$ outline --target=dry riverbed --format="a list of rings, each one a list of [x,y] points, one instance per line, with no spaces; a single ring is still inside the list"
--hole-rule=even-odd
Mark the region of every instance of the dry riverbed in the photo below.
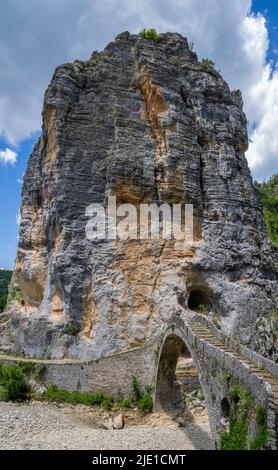
[[[212,442],[209,432],[208,418],[205,412],[184,421],[176,415],[171,415],[164,413],[155,413],[143,416],[138,410],[129,410],[123,413],[125,424],[124,429],[105,429],[110,415],[116,414],[97,408],[90,408],[79,405],[74,406],[70,405],[41,402],[20,403],[0,402],[0,449],[89,449],[93,450],[124,449],[173,449],[177,450],[188,449],[212,449]]]

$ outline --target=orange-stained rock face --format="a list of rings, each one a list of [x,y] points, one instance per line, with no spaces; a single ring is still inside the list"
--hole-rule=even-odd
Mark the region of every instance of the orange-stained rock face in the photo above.
[[[147,118],[149,122],[151,131],[156,141],[157,145],[156,153],[159,158],[166,154],[168,150],[168,144],[166,138],[166,134],[164,126],[160,119],[160,113],[166,113],[169,109],[169,105],[167,105],[159,87],[153,83],[148,70],[147,66],[143,66],[140,71],[140,75],[139,86],[144,96],[144,106],[142,111],[142,116]]]
[[[99,320],[97,308],[94,300],[93,287],[91,281],[86,289],[85,288],[84,295],[83,307],[82,318],[82,329],[81,333],[87,340],[92,340],[95,332],[96,326],[97,321]]]
[[[45,94],[42,135],[30,158],[24,180],[19,243],[10,304],[12,350],[30,355],[92,359],[116,352],[157,342],[169,318],[177,318],[188,311],[188,307],[199,309],[198,298],[205,302],[204,313],[216,318],[224,330],[256,348],[259,319],[276,308],[277,291],[276,254],[265,234],[260,207],[244,154],[248,143],[245,120],[240,92],[232,92],[216,70],[204,70],[184,38],[178,34],[162,34],[158,43],[125,32],[98,54],[94,53],[89,63],[78,61],[58,67]],[[176,251],[173,240],[108,240],[93,242],[86,238],[87,207],[93,203],[106,204],[108,195],[116,197],[117,206],[132,203],[138,212],[141,204],[194,204],[194,237],[190,246]],[[173,63],[172,56],[178,57],[178,66]]]
[[[57,156],[57,145],[56,134],[57,136],[56,129],[56,109],[51,106],[47,106],[45,112],[44,117],[45,123],[44,123],[46,131],[46,153],[44,163],[56,161]]]

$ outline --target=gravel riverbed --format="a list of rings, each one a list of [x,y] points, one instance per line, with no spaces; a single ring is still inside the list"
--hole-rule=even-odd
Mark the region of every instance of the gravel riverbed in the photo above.
[[[0,449],[52,449],[56,450],[65,449],[113,450],[120,449],[156,450],[163,449],[167,450],[212,449],[213,445],[210,433],[207,415],[195,416],[193,420],[186,420],[181,427],[175,416],[164,413],[154,413],[145,417],[138,412],[130,410],[124,413],[125,427],[119,430],[113,429],[105,429],[105,423],[109,417],[109,413],[101,409],[93,409],[79,405],[75,406],[43,402],[15,403],[0,402]]]

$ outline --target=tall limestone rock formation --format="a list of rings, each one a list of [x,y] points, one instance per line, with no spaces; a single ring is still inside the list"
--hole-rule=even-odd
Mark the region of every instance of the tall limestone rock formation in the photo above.
[[[30,158],[24,180],[19,244],[9,307],[11,351],[29,356],[95,358],[148,344],[163,331],[166,321],[192,309],[207,315],[225,332],[235,336],[243,343],[274,359],[277,321],[277,253],[266,236],[258,196],[253,186],[245,155],[248,144],[245,116],[240,91],[233,91],[207,60],[200,63],[184,38],[178,34],[162,34],[159,42],[123,32],[101,52],[94,52],[88,62],[77,61],[58,67],[46,92],[44,101],[42,134]],[[138,207],[140,203],[192,203],[194,207],[194,241],[191,247],[183,250],[174,250],[172,241],[108,240],[93,242],[85,237],[86,209],[92,202],[104,203],[108,196],[116,196],[118,204],[131,203]]]

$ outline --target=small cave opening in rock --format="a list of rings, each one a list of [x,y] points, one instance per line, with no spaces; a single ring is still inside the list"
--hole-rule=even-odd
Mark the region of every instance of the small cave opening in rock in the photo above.
[[[207,293],[200,289],[195,289],[190,292],[188,300],[188,308],[191,310],[202,313],[206,313],[210,311],[211,305],[211,300]]]

